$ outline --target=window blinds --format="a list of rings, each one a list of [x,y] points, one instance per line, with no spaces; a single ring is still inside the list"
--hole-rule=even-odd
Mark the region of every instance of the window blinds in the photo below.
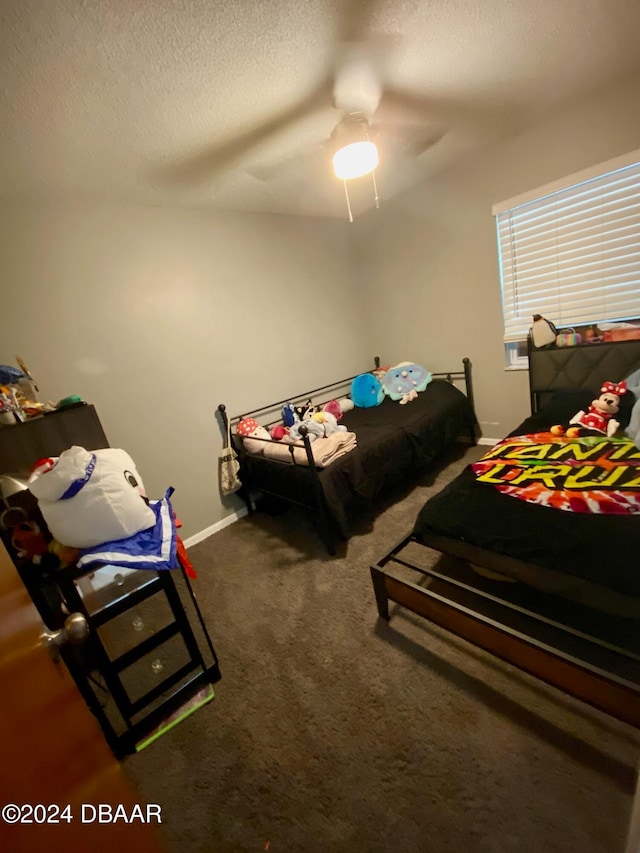
[[[503,300],[505,342],[525,339],[534,314],[539,313],[559,326],[570,326],[640,317],[640,161],[498,212],[496,216]]]

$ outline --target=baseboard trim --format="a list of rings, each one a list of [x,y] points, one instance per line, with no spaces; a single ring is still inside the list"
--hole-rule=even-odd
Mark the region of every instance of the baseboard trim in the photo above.
[[[485,445],[492,446],[499,442],[502,439],[485,437],[482,437],[477,440],[477,445]]]
[[[216,523],[200,531],[184,540],[184,544],[187,549],[211,536],[237,521],[248,514],[248,508],[245,506],[222,519]]]

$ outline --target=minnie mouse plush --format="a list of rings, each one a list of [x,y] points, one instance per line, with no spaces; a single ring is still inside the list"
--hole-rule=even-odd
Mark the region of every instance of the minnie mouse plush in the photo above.
[[[601,394],[597,399],[593,400],[587,412],[580,411],[572,417],[569,423],[575,426],[570,426],[566,431],[562,425],[551,426],[551,433],[560,436],[565,435],[569,438],[574,438],[585,434],[596,433],[603,434],[609,437],[613,436],[621,425],[612,416],[619,412],[620,399],[627,391],[626,381],[615,383],[606,380],[600,390]]]

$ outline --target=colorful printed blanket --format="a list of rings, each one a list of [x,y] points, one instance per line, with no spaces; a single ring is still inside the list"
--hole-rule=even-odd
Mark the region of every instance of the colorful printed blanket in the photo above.
[[[584,437],[570,439],[554,436],[549,432],[505,438],[472,466],[478,481],[494,485],[502,493],[533,503],[573,512],[611,514],[640,514],[640,449],[628,438]]]

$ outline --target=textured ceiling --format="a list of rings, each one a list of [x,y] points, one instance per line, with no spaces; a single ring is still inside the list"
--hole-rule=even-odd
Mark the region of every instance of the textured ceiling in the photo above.
[[[331,107],[331,80],[337,46],[346,39],[384,45],[383,85],[404,92],[404,100],[379,107],[389,134],[382,137],[378,185],[382,199],[529,122],[554,106],[640,68],[640,2],[636,0],[362,0],[77,0],[2,0],[0,7],[0,196],[4,198],[76,196],[123,199],[153,204],[344,216],[344,189],[331,175],[328,152],[322,147],[342,114]],[[352,187],[356,210],[369,206],[373,197],[370,179],[362,179]],[[434,143],[420,154],[415,150],[416,141]],[[271,135],[256,131],[269,124]]]

